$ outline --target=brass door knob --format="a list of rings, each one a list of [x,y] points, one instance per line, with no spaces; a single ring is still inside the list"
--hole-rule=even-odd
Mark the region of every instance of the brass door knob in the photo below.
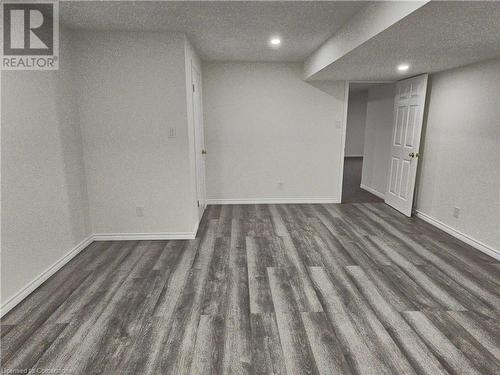
[[[411,152],[413,153],[409,153],[409,157],[412,158],[419,157],[419,154],[417,153]]]
[[[208,152],[204,149],[201,151],[202,155],[206,155],[207,153]]]

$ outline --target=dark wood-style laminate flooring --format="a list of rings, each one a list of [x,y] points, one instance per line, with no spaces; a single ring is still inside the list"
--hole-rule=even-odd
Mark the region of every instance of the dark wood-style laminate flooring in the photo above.
[[[362,174],[363,157],[345,157],[344,160],[343,181],[342,190],[342,203],[359,203],[380,202],[384,200],[380,198],[360,187]]]
[[[406,218],[382,203],[332,205],[243,205],[209,206],[202,221],[197,239],[186,241],[152,241],[94,242],[2,319],[2,370],[28,368],[62,370],[74,374],[278,374],[282,375],[321,374],[381,375],[386,374],[500,374],[500,263],[418,219]]]

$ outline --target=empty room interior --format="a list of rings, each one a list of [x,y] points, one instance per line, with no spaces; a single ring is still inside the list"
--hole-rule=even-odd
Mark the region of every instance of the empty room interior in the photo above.
[[[1,145],[1,373],[229,375],[272,374],[279,375],[500,374],[500,2],[490,1],[55,1],[2,2]]]

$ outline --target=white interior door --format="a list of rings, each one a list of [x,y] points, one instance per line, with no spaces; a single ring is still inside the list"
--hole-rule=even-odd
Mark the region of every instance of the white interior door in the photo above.
[[[194,131],[196,154],[196,174],[197,194],[199,213],[200,219],[203,214],[206,204],[205,170],[205,157],[206,153],[205,148],[202,110],[201,83],[201,74],[192,64],[193,105],[193,111]]]
[[[425,104],[428,75],[426,74],[398,82],[396,88],[392,137],[391,146],[391,154],[389,167],[388,180],[385,197],[385,202],[407,216],[411,216],[415,186],[421,134]]]

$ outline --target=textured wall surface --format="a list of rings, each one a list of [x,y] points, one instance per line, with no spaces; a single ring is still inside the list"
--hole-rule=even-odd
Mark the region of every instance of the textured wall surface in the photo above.
[[[74,89],[72,35],[68,30],[62,29],[60,33],[60,68],[56,71],[2,71],[2,162],[1,166],[2,184],[2,242],[1,283],[2,305],[33,280],[61,258],[90,234],[90,229],[81,135]]]
[[[424,140],[418,189],[417,209],[437,220],[493,248],[500,249],[500,104],[500,58],[432,75],[426,128]],[[459,218],[453,217],[454,206],[460,208],[461,212]]]
[[[344,108],[344,82],[313,83],[317,86],[302,81],[300,65],[276,63],[210,63],[204,67],[204,107],[207,149],[207,187],[208,197],[214,199],[297,199],[322,198],[339,199],[339,174],[341,151],[341,129],[336,128],[336,121],[342,121]]]

